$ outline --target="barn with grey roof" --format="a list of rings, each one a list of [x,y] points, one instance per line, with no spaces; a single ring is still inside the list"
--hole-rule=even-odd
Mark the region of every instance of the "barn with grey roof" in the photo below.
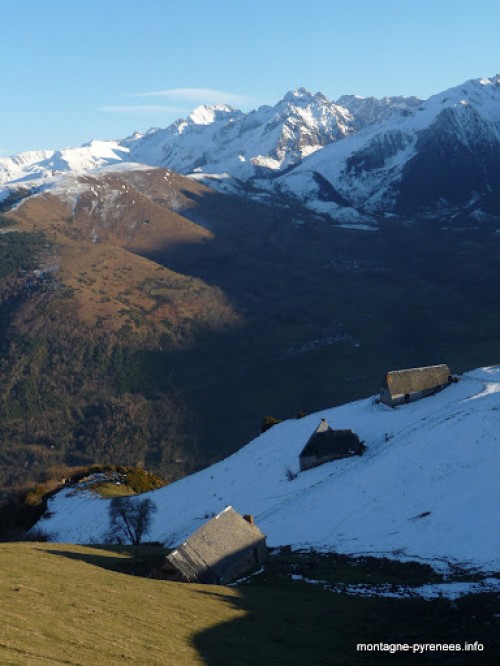
[[[242,516],[231,507],[227,508],[211,519],[194,532],[190,537],[167,556],[167,561],[162,569],[164,573],[183,581],[214,584],[226,584],[252,571],[264,562],[266,551],[266,537],[254,523],[252,516]]]
[[[364,452],[365,447],[357,435],[352,430],[348,429],[335,430],[330,427],[326,419],[322,419],[319,425],[313,433],[306,444],[299,457],[301,472],[331,461],[336,460],[355,455],[360,455]]]
[[[452,378],[450,370],[448,366],[444,364],[430,366],[406,369],[388,372],[385,377],[380,390],[380,401],[385,404],[392,407],[426,397],[440,391],[452,382]]]

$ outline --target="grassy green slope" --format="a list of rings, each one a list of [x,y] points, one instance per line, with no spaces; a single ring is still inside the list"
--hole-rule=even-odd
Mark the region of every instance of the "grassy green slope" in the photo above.
[[[145,573],[148,569],[145,550],[95,548],[55,544],[23,544],[0,545],[0,664],[7,666],[62,664],[104,666],[119,664],[174,666],[205,664],[209,666],[311,664],[338,664],[387,663],[387,652],[379,660],[355,653],[356,642],[433,642],[479,640],[486,644],[485,653],[474,653],[473,664],[493,664],[492,596],[472,597],[458,602],[359,598],[324,591],[321,587],[288,580],[278,573],[255,578],[252,583],[235,588],[179,584],[127,575],[123,572]],[[424,663],[472,663],[448,654],[444,660],[439,658]],[[392,654],[390,664],[408,664],[408,656]]]
[[[192,642],[195,634],[241,616],[243,611],[235,609],[230,600],[238,594],[230,589],[224,593],[228,601],[224,602],[209,588],[182,585],[129,576],[106,569],[106,559],[116,559],[117,555],[89,548],[44,544],[8,544],[0,547],[0,664],[87,664],[107,666],[115,664],[151,665],[156,664],[204,664]]]

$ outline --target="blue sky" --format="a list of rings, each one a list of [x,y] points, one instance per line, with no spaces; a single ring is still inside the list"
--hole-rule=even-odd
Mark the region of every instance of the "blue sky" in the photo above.
[[[471,78],[493,75],[500,71],[499,45],[500,5],[499,0],[253,0],[30,0],[16,3],[0,0],[2,63],[2,103],[0,107],[0,156],[26,150],[79,145],[93,138],[121,138],[153,126],[164,127],[202,103],[228,102],[243,110],[278,101],[288,90],[303,86],[314,92],[319,90],[332,100],[346,93],[378,96],[400,94],[425,97]]]

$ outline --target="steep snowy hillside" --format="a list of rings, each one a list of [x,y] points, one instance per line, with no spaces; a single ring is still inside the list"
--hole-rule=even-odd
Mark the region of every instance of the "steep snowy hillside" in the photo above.
[[[402,96],[385,97],[379,100],[373,97],[364,97],[356,95],[343,95],[334,103],[348,110],[353,117],[356,129],[360,129],[369,125],[376,123],[380,123],[394,117],[410,115],[412,111],[422,103],[422,100],[415,97],[410,97],[406,98]]]
[[[370,125],[341,142],[327,147],[275,181],[278,188],[298,197],[314,210],[336,216],[349,214],[354,219],[376,213],[392,212],[407,214],[420,213],[438,215],[465,213],[479,220],[498,211],[500,172],[500,74],[490,79],[473,80],[434,96],[412,109],[407,106],[399,117],[391,116],[384,122]],[[358,110],[355,99],[349,101],[354,114]]]
[[[472,371],[436,396],[392,409],[377,402],[373,397],[274,426],[228,459],[149,495],[158,508],[150,537],[176,545],[211,516],[230,504],[240,512],[254,514],[257,523],[266,534],[270,546],[290,544],[298,548],[311,547],[353,554],[367,553],[395,557],[451,561],[488,570],[498,568],[500,561],[500,535],[498,530],[500,433],[500,366]],[[107,528],[108,501],[81,490],[69,488],[59,492],[49,503],[49,517],[38,525],[61,541],[82,542],[99,541]],[[353,428],[366,443],[365,455],[334,462],[300,473],[298,456],[322,416],[335,428]]]

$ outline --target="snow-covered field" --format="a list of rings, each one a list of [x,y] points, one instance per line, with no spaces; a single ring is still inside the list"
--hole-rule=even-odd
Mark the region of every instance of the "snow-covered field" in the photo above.
[[[373,397],[276,425],[233,455],[215,465],[149,495],[158,509],[148,538],[176,545],[211,516],[230,504],[239,512],[253,514],[259,527],[266,533],[269,546],[289,544],[296,548],[313,547],[320,550],[424,560],[433,563],[446,561],[487,571],[498,570],[500,562],[499,500],[500,424],[500,366],[471,371],[437,395],[393,409],[380,404]],[[108,502],[88,492],[65,488],[49,502],[50,517],[37,525],[62,542],[88,543],[101,541],[108,525]],[[364,455],[334,462],[300,473],[298,455],[323,416],[333,428],[352,428],[368,447]],[[290,481],[288,470],[298,474]]]

